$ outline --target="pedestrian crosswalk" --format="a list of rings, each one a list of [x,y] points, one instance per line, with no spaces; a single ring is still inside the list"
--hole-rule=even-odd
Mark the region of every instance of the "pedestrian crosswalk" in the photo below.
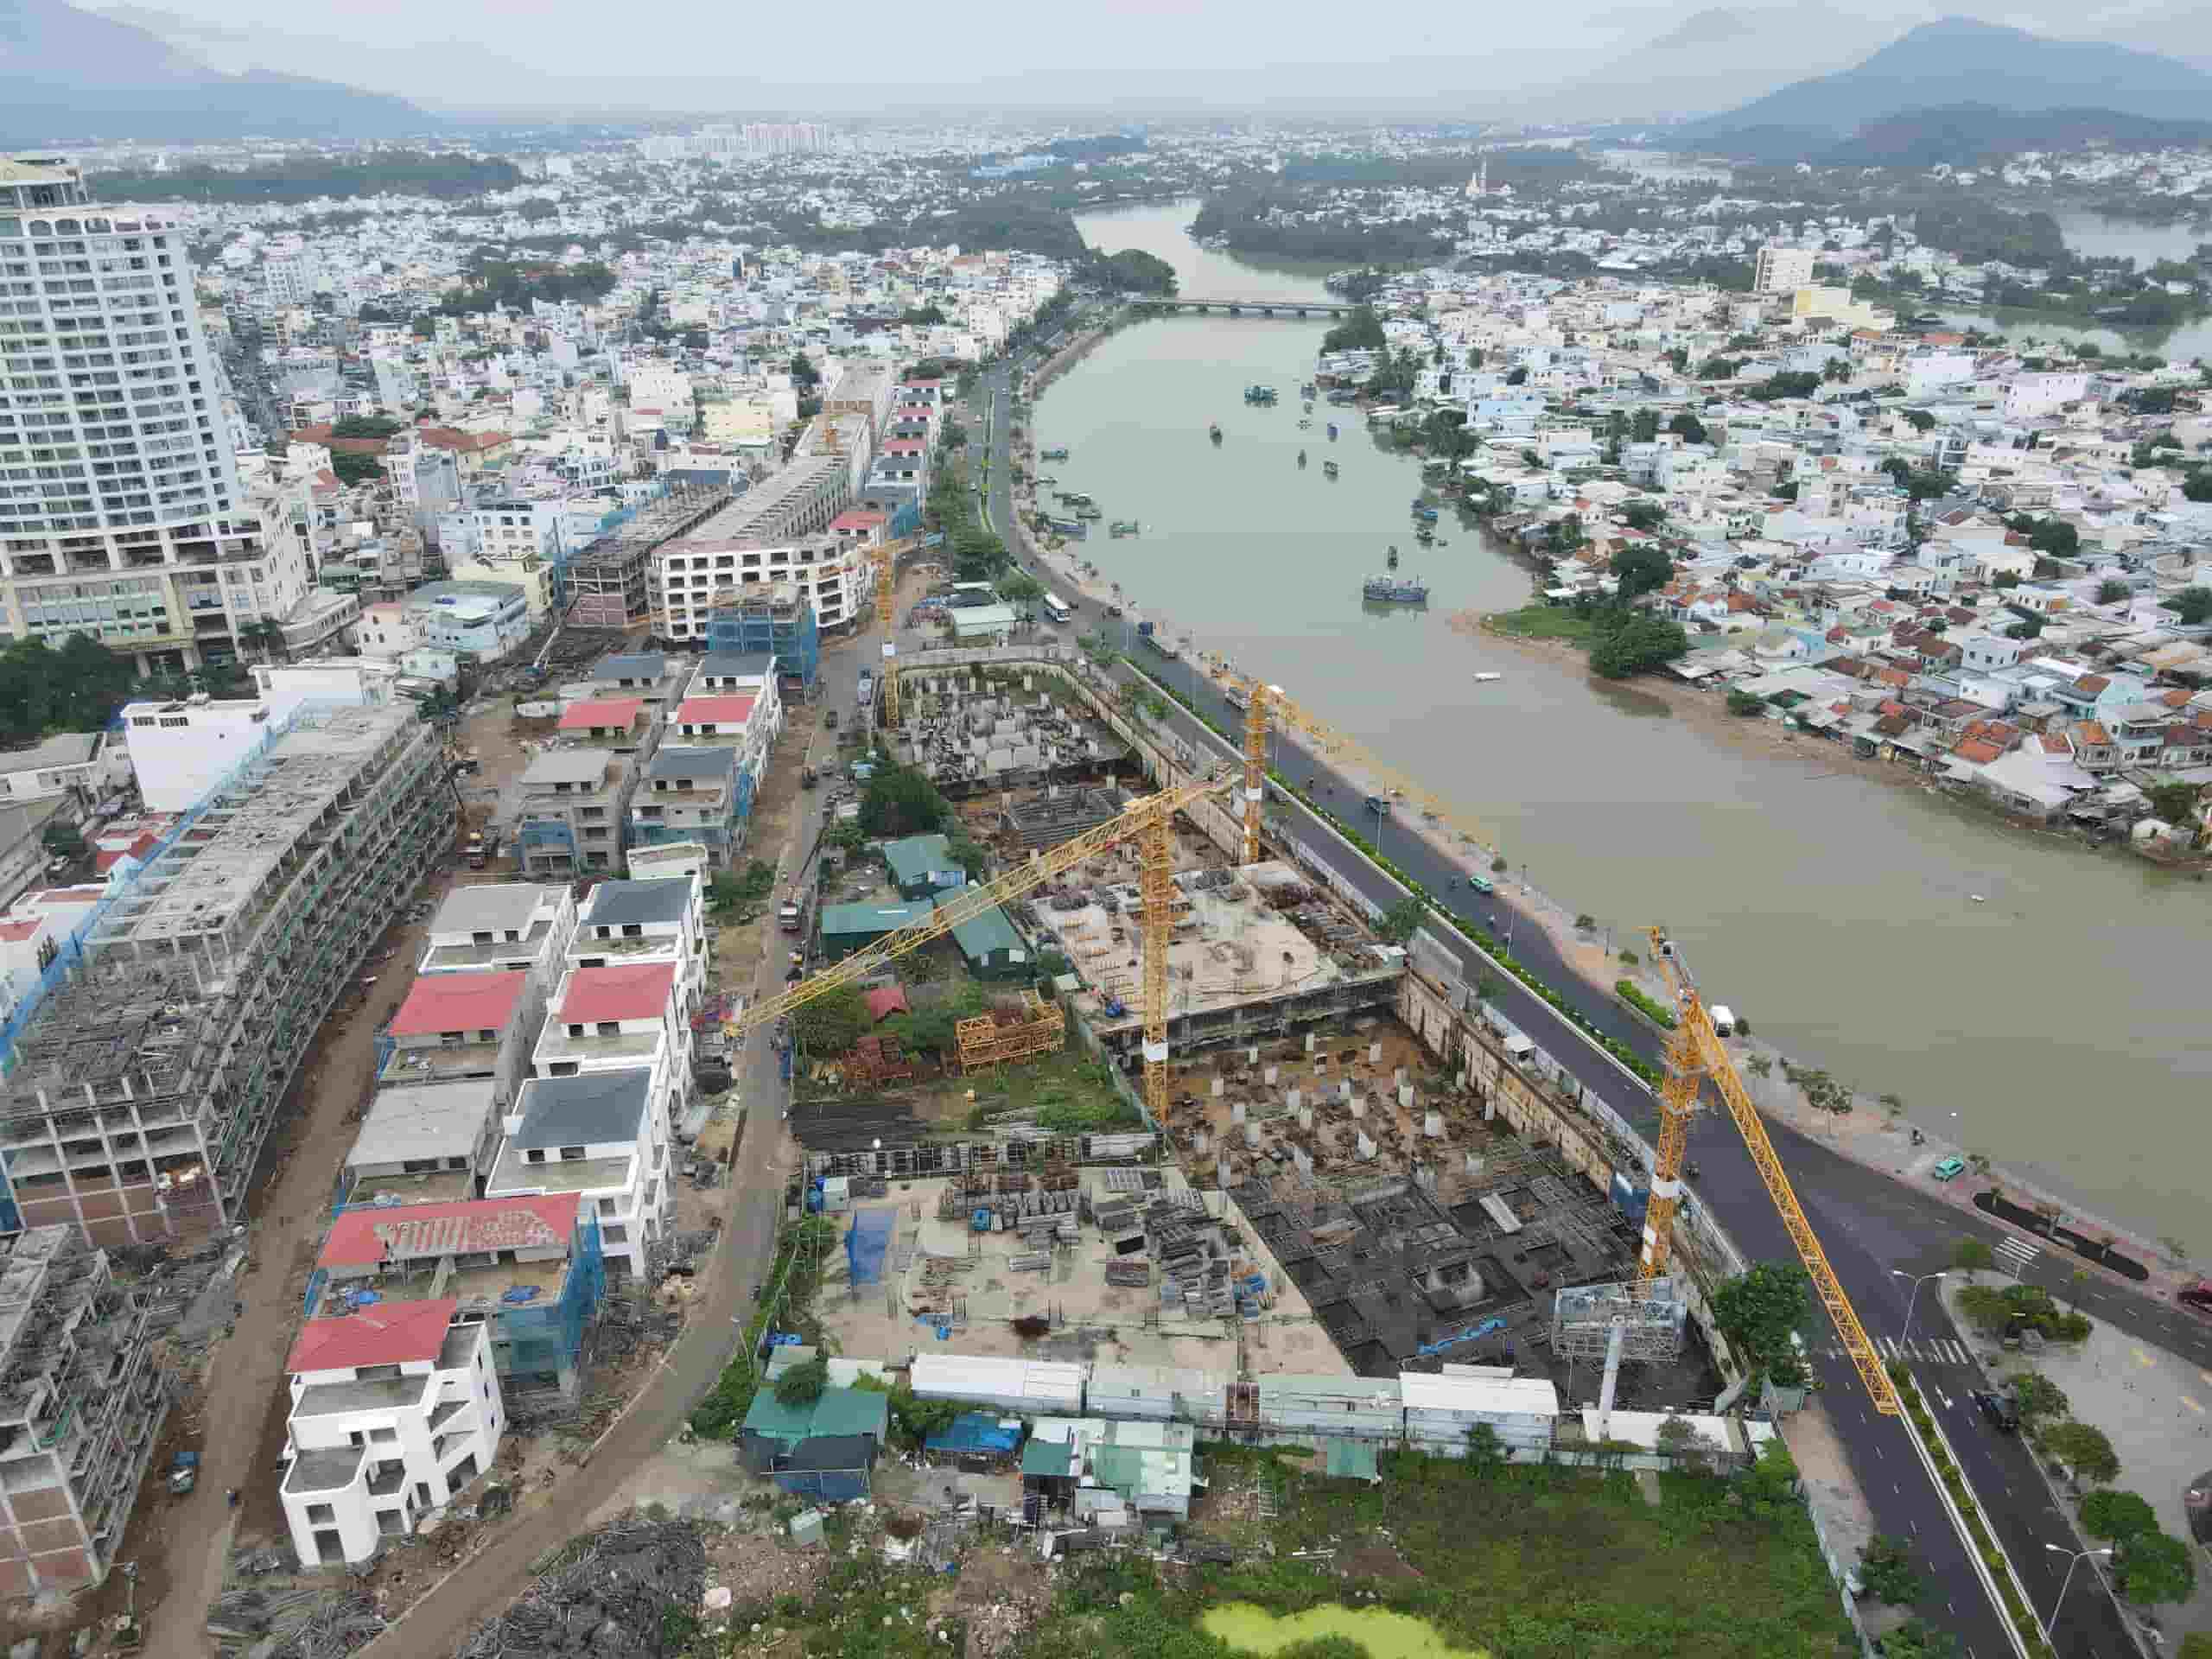
[[[2016,1236],[2008,1236],[1995,1244],[1993,1252],[1998,1266],[2018,1279],[2023,1276],[2026,1268],[2041,1255],[2040,1248]]]
[[[1906,1338],[1885,1336],[1874,1339],[1885,1359],[1910,1363],[1973,1365],[1975,1360],[1963,1341],[1951,1338],[1916,1337]],[[1840,1345],[1830,1344],[1821,1351],[1827,1358],[1842,1360],[1849,1357]]]

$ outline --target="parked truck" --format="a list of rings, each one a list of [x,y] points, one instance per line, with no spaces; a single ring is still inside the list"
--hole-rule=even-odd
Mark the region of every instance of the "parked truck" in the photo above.
[[[779,906],[779,923],[780,930],[789,934],[797,934],[804,932],[810,906],[810,892],[804,887],[795,887],[787,893]]]
[[[175,1496],[184,1496],[195,1488],[200,1464],[200,1454],[195,1451],[181,1450],[175,1454],[168,1469],[167,1478],[168,1491]]]
[[[499,836],[495,829],[486,828],[471,831],[467,842],[467,866],[473,869],[484,869],[497,854]]]
[[[1176,659],[1179,654],[1164,635],[1157,632],[1154,623],[1148,620],[1138,622],[1137,632],[1141,641],[1162,658],[1171,660]]]

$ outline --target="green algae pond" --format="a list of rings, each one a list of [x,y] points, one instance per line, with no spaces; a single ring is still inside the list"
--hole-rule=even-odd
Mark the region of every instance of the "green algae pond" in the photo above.
[[[1427,1621],[1379,1606],[1352,1608],[1333,1604],[1313,1607],[1294,1614],[1278,1616],[1249,1602],[1218,1605],[1205,1613],[1200,1622],[1205,1631],[1241,1652],[1269,1656],[1288,1648],[1330,1637],[1354,1642],[1373,1659],[1488,1659],[1486,1653],[1452,1645]]]

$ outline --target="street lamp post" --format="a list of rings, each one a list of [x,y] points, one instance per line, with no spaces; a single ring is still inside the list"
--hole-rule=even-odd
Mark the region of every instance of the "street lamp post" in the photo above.
[[[1891,1276],[1907,1279],[1912,1283],[1913,1288],[1908,1300],[1908,1313],[1901,1341],[1909,1343],[1914,1310],[1919,1288],[1923,1282],[1948,1276],[1948,1270],[1941,1270],[1916,1276],[1895,1268],[1890,1270]]]
[[[2088,1557],[2109,1558],[2113,1552],[2109,1547],[2072,1552],[2057,1544],[2047,1542],[2044,1547],[2048,1552],[2070,1555],[2069,1565],[2063,1580],[2060,1593],[2054,1604],[2049,1618],[2043,1623],[2043,1636],[2047,1645],[2051,1642],[2051,1631],[2063,1603],[2073,1572],[2082,1558]]]

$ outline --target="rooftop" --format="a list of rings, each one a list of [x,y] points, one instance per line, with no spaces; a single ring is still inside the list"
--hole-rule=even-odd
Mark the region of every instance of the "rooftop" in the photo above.
[[[378,1089],[372,1099],[361,1129],[345,1160],[348,1168],[473,1156],[499,1094],[498,1084],[490,1078],[454,1081],[403,1083]]]
[[[489,932],[501,938],[509,931],[527,934],[540,908],[557,905],[562,888],[537,884],[516,882],[459,887],[453,889],[433,918],[427,931],[432,935]]]
[[[511,1147],[520,1151],[556,1149],[559,1147],[632,1141],[648,1103],[651,1071],[640,1067],[583,1073],[572,1077],[532,1079],[524,1084],[518,1107],[523,1122],[509,1137]]]
[[[438,975],[418,978],[392,1019],[388,1030],[395,1039],[505,1030],[522,1004],[531,980],[526,970],[515,969],[463,974]]]
[[[455,1304],[451,1298],[405,1305],[387,1310],[374,1306],[346,1315],[310,1319],[302,1327],[286,1362],[286,1371],[295,1374],[435,1360],[442,1351]]]
[[[365,1446],[300,1451],[286,1477],[284,1490],[296,1494],[342,1490],[351,1485],[368,1450]]]
[[[604,880],[593,888],[581,918],[580,927],[668,925],[680,924],[692,901],[696,887],[693,878],[689,875],[643,880]]]
[[[774,669],[775,658],[771,652],[723,652],[709,654],[702,659],[698,671],[701,678],[710,681],[728,678],[764,680]]]
[[[675,965],[665,962],[573,969],[565,981],[556,1018],[564,1023],[586,1025],[621,1020],[658,1019],[665,1012],[675,982]]]
[[[317,1264],[324,1268],[353,1267],[525,1249],[568,1249],[575,1228],[580,1199],[567,1194],[350,1210],[335,1220]]]
[[[702,724],[742,724],[747,721],[758,700],[755,696],[742,695],[693,696],[683,700],[677,712],[677,721],[681,725]]]
[[[541,753],[525,769],[519,781],[525,790],[544,791],[563,783],[591,789],[602,785],[617,758],[613,750],[589,747],[551,748]]]
[[[665,744],[653,757],[647,770],[649,779],[707,779],[725,781],[734,779],[739,757],[730,747]]]
[[[639,698],[617,698],[588,699],[570,704],[561,715],[556,729],[563,731],[584,731],[607,729],[627,731],[634,725],[644,705]]]

